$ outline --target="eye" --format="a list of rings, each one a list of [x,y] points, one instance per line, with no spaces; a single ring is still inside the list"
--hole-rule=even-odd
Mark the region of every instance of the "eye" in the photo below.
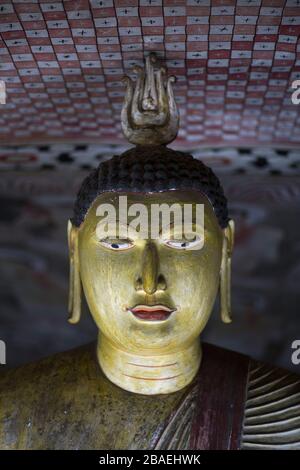
[[[181,239],[177,239],[165,240],[164,243],[171,248],[177,249],[180,250],[194,250],[201,249],[203,246],[204,242],[204,238],[198,235],[196,235],[192,240],[185,238]]]
[[[127,239],[117,239],[113,240],[113,239],[106,238],[99,241],[100,244],[105,247],[112,250],[117,251],[122,251],[127,250],[133,247],[135,245],[134,244],[131,240]]]

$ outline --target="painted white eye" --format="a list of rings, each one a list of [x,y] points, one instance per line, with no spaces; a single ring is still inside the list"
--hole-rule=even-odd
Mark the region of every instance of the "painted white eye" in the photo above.
[[[132,241],[128,239],[124,240],[120,239],[110,240],[112,239],[106,238],[108,239],[100,240],[100,244],[105,247],[112,250],[117,251],[127,250],[133,247],[134,245]]]
[[[193,240],[186,239],[186,238],[178,240],[176,239],[166,240],[164,243],[171,248],[177,249],[180,250],[194,250],[201,249],[203,246],[204,242],[204,238],[198,235],[196,235]]]

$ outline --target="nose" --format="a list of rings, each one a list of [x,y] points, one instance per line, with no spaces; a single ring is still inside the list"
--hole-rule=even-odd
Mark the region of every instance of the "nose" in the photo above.
[[[166,288],[166,283],[164,277],[160,274],[159,276],[159,257],[155,243],[151,242],[147,242],[143,251],[142,258],[142,262],[141,277],[137,278],[136,287],[137,290],[142,288],[147,294],[151,295],[155,293],[158,289],[165,290]]]
[[[156,247],[154,243],[148,242],[145,247],[142,256],[142,282],[144,290],[148,294],[153,294],[157,289],[158,266],[159,260],[157,251]]]

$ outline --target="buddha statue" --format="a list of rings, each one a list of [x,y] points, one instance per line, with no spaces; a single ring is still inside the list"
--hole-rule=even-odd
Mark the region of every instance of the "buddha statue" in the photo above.
[[[82,291],[100,333],[96,342],[2,373],[0,377],[0,448],[7,449],[300,449],[300,381],[297,376],[253,360],[241,354],[201,343],[200,339],[219,291],[221,318],[225,323],[231,323],[230,277],[235,225],[228,215],[227,201],[217,177],[208,167],[188,154],[170,149],[166,145],[175,138],[178,130],[178,113],[172,90],[173,77],[166,79],[166,72],[163,68],[156,70],[155,56],[149,55],[146,60],[146,69],[136,68],[137,80],[135,84],[127,77],[127,90],[121,117],[124,134],[135,146],[124,153],[100,164],[83,182],[75,202],[73,216],[68,224],[70,267],[69,322],[76,323],[80,321]],[[187,230],[180,230],[186,207],[191,209]],[[168,220],[160,215],[165,208],[171,208]],[[160,221],[157,232],[153,231],[153,217]]]

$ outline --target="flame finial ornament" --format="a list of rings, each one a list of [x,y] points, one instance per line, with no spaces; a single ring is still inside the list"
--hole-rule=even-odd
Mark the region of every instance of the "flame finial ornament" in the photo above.
[[[173,93],[172,85],[175,81],[175,76],[166,77],[166,68],[161,67],[156,71],[154,66],[157,60],[155,54],[151,53],[146,58],[145,69],[135,65],[133,71],[138,75],[135,84],[130,77],[126,76],[123,78],[127,85],[127,89],[121,114],[121,122],[123,132],[128,141],[136,145],[157,145],[168,144],[176,138],[179,126],[179,115]]]

